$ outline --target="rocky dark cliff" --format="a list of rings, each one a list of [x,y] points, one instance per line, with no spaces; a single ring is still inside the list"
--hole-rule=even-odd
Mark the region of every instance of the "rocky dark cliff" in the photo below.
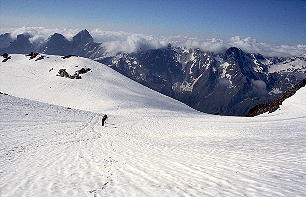
[[[305,78],[293,87],[282,94],[281,96],[269,103],[264,104],[260,104],[256,106],[249,111],[246,116],[252,117],[255,116],[268,112],[269,113],[271,113],[275,111],[279,108],[283,101],[292,96],[301,88],[305,86],[306,82],[306,78]]]

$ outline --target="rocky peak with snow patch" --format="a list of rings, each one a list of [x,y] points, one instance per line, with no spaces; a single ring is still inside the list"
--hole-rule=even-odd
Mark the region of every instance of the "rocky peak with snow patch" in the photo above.
[[[72,47],[71,42],[62,35],[57,33],[56,33],[49,37],[49,38],[46,42],[40,49],[41,52],[52,55],[67,55],[71,54],[72,50]]]
[[[268,113],[272,113],[279,109],[283,102],[287,99],[294,95],[298,90],[306,86],[306,78],[285,92],[279,97],[269,103],[261,104],[257,105],[251,109],[250,110],[247,114],[246,116],[253,117],[253,116],[257,116],[261,114]]]
[[[94,41],[93,38],[87,30],[86,29],[79,32],[79,33],[74,36],[72,40],[73,40],[74,45],[82,45],[93,42]]]
[[[278,62],[288,60],[288,58],[279,58],[265,57],[260,54],[247,53],[238,48],[232,47],[225,51],[220,53],[209,52],[198,49],[186,49],[179,47],[155,49],[128,54],[119,54],[113,57],[101,59],[99,61],[111,67],[126,76],[152,89],[179,100],[198,110],[209,113],[227,115],[245,115],[249,109],[260,103],[272,100],[283,92],[287,90],[297,83],[304,76],[298,76],[293,73],[269,73],[269,63]]]
[[[33,51],[34,47],[32,43],[29,40],[31,36],[31,35],[24,33],[26,34],[21,34],[17,35],[17,38],[11,42],[10,41],[10,45],[8,47],[0,49],[1,52],[4,53],[16,53],[23,54],[28,53],[32,51]]]

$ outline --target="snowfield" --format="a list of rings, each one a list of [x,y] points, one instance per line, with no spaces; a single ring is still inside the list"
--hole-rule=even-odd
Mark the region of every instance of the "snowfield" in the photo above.
[[[273,64],[268,67],[270,73],[277,72],[295,72],[306,73],[306,63],[305,58],[301,57],[297,57],[297,58],[280,63],[276,64]],[[306,57],[306,55],[303,56]]]
[[[121,75],[104,65],[83,58],[73,57],[65,59],[54,55],[39,61],[30,60],[23,55],[12,55],[12,59],[5,62],[0,62],[0,92],[5,93],[0,95],[0,196],[40,196],[44,197],[87,196],[91,197],[106,196],[284,196],[305,196],[306,192],[306,87],[300,89],[296,94],[285,101],[279,110],[271,114],[264,114],[258,117],[226,117],[209,115],[198,112],[179,102],[151,90]],[[80,75],[83,79],[71,79],[57,76],[59,69],[65,69],[72,75],[82,68],[91,68],[89,72]],[[105,127],[101,127],[101,117],[106,113],[109,117]]]

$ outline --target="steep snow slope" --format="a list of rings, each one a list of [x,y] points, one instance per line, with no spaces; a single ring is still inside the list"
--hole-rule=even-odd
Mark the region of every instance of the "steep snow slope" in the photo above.
[[[0,64],[0,91],[22,97],[65,106],[61,107],[0,94],[0,196],[140,196],[304,196],[306,192],[305,185],[306,164],[305,103],[305,87],[282,105],[284,113],[280,115],[270,114],[261,117],[249,118],[213,116],[199,113],[174,100],[154,92],[135,83],[102,65],[80,58],[63,59],[53,56],[43,61],[31,62],[23,56],[13,55],[11,61]],[[56,77],[57,69],[66,67],[69,74],[73,74],[76,68],[89,67],[93,71],[82,75],[81,80]],[[111,114],[105,128],[101,126],[100,121],[103,113]],[[294,115],[295,108],[289,107],[298,103],[302,110]],[[84,110],[67,109],[68,106]],[[49,72],[50,67],[56,70]]]
[[[283,117],[290,118],[296,118],[298,117],[305,118],[306,114],[305,112],[306,108],[306,87],[302,87],[304,88],[299,89],[294,95],[286,99],[282,104],[278,110],[270,114],[266,113],[261,115],[263,117],[267,117],[274,116],[279,118]]]

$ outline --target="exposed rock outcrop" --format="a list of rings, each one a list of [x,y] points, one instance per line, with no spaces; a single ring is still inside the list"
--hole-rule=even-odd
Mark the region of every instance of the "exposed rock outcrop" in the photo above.
[[[73,79],[82,79],[82,77],[80,75],[84,74],[90,71],[92,69],[88,68],[81,68],[81,69],[76,71],[73,75],[71,75],[65,70],[67,69],[60,69],[57,75],[57,76]]]
[[[249,111],[246,116],[251,117],[259,115],[267,112],[270,113],[274,112],[275,111],[279,108],[283,101],[292,96],[301,88],[305,86],[306,82],[306,78],[304,79],[293,87],[285,92],[281,96],[269,103],[265,104],[260,104],[256,106]]]
[[[1,61],[4,62],[5,62],[9,60],[10,58],[11,60],[11,55],[10,57],[8,53],[4,53],[3,55],[2,53],[2,57],[5,58]]]
[[[26,55],[27,56],[31,57],[28,59],[30,60],[36,58],[39,54],[40,53],[32,52]]]

